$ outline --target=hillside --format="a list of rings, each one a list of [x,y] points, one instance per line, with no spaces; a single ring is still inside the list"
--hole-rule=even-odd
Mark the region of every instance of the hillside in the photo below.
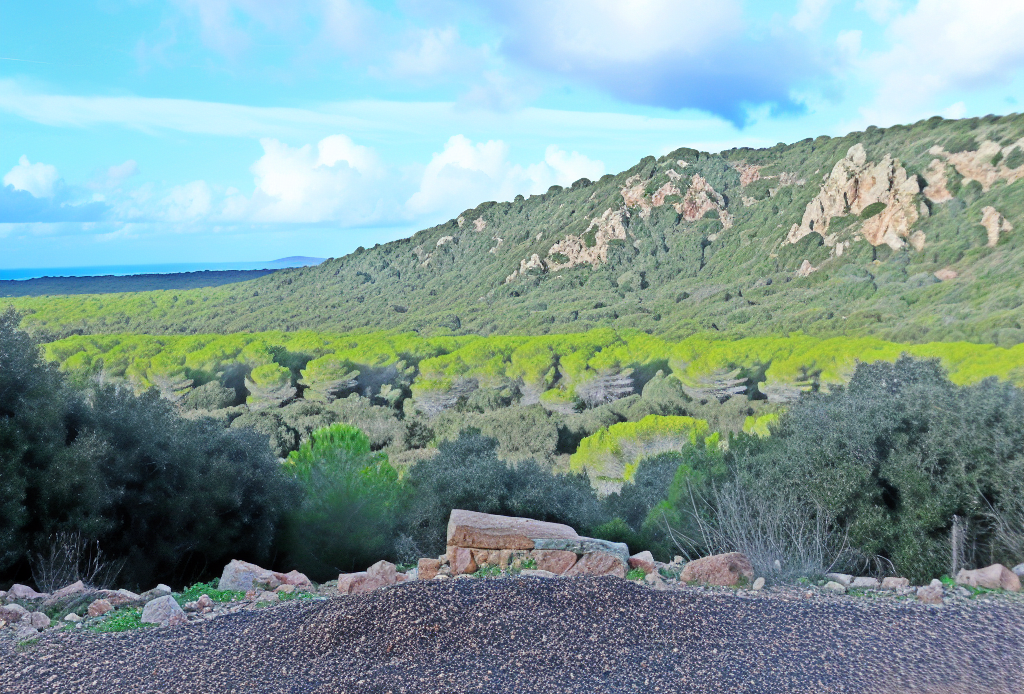
[[[45,340],[76,333],[223,333],[265,330],[414,330],[426,334],[536,334],[578,332],[601,326],[639,329],[673,339],[708,330],[732,336],[802,331],[819,336],[869,334],[897,342],[972,341],[1010,346],[1024,341],[1021,319],[1024,216],[1024,115],[954,121],[934,118],[911,125],[826,137],[763,149],[733,149],[716,155],[683,148],[657,159],[649,156],[627,171],[506,203],[484,203],[454,219],[402,240],[361,250],[314,267],[281,271],[252,281],[215,288],[116,295],[15,299],[13,305],[28,314],[23,325]]]

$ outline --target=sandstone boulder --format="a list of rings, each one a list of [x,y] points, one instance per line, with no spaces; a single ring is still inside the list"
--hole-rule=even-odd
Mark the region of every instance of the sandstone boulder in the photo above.
[[[743,580],[752,581],[754,577],[754,570],[748,558],[741,553],[733,552],[699,559],[689,562],[684,568],[679,580],[686,583],[694,582],[722,586],[735,586]]]
[[[851,588],[872,589],[876,589],[880,587],[880,583],[875,577],[856,577],[850,585]]]
[[[451,513],[447,531],[447,546],[482,549],[534,549],[534,539],[541,538],[574,539],[579,537],[575,530],[566,525],[539,521],[530,519],[504,516],[454,509]]]
[[[559,550],[573,552],[578,555],[584,555],[597,552],[602,552],[618,556],[624,564],[628,564],[629,556],[628,546],[626,544],[591,538],[581,537],[573,539],[559,539],[537,538],[534,543],[536,550]]]
[[[394,564],[382,560],[369,567],[366,571],[339,575],[338,584],[338,592],[345,595],[365,593],[404,581],[407,577],[403,574],[398,573]]]
[[[564,575],[571,576],[586,575],[599,576],[610,575],[625,579],[627,564],[619,555],[606,552],[599,551],[586,554],[577,561]]]
[[[13,584],[8,592],[8,599],[32,600],[41,599],[45,599],[50,596],[45,593],[40,593],[28,586],[20,584]]]
[[[451,574],[455,576],[474,573],[478,568],[471,550],[463,547],[449,547],[449,558],[451,569]]]
[[[1024,563],[1022,563],[1017,565],[1012,569],[1013,573],[1019,577],[1024,577]]]
[[[629,557],[628,564],[631,569],[640,569],[644,571],[645,575],[650,574],[655,571],[656,566],[653,556],[650,551],[643,551]]]
[[[852,583],[854,578],[852,575],[837,573],[827,573],[825,578],[840,584],[845,587],[849,587]]]
[[[909,587],[909,581],[907,578],[897,577],[887,577],[882,580],[881,587],[884,590],[897,590],[907,588]]]
[[[431,580],[437,575],[442,563],[439,560],[431,558],[421,558],[418,562],[417,567],[418,571],[417,576],[419,580]]]
[[[57,601],[66,598],[84,594],[88,589],[81,580],[79,580],[60,589],[53,592],[50,598],[50,601]]]
[[[9,625],[19,623],[25,616],[29,614],[28,610],[16,603],[0,606],[0,620]]]
[[[763,589],[765,584],[765,580],[764,577],[759,577],[753,582],[752,590],[759,591]]]
[[[265,569],[254,564],[238,560],[233,560],[225,566],[218,586],[219,590],[233,590],[246,591],[251,590],[258,582],[272,589],[283,584],[294,585],[298,588],[312,589],[312,583],[306,576],[296,570],[286,573],[275,572]]]
[[[555,574],[565,574],[577,561],[577,556],[574,552],[559,550],[535,550],[530,554],[536,561],[537,569],[551,572]]]
[[[916,594],[918,600],[925,604],[939,605],[943,605],[943,595],[944,591],[942,582],[934,578],[928,586],[919,587]]]
[[[548,579],[557,578],[557,574],[545,570],[537,569],[525,569],[521,571],[520,575],[525,577],[544,578]]]
[[[107,613],[114,609],[114,606],[106,599],[101,598],[93,601],[88,608],[88,615],[95,618]]]
[[[173,594],[170,587],[164,584],[159,584],[156,587],[146,591],[138,596],[138,601],[144,604],[159,597]]]
[[[187,623],[187,617],[185,613],[172,596],[169,595],[152,600],[145,605],[141,618],[141,623],[155,624],[166,627]]]
[[[845,594],[847,591],[847,587],[839,582],[833,581],[829,581],[823,586],[823,590],[834,593],[839,594]]]
[[[995,564],[982,569],[970,570],[961,570],[955,579],[958,584],[991,589],[1000,589],[1012,592],[1019,592],[1021,588],[1021,582],[1018,576],[1001,564]]]
[[[41,630],[49,627],[51,622],[50,618],[45,614],[41,612],[31,612],[27,621],[33,628]]]

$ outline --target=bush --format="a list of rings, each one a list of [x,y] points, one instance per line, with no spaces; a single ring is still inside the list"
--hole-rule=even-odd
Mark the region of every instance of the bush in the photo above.
[[[420,557],[444,552],[447,523],[452,509],[461,509],[564,523],[583,533],[605,521],[598,497],[585,474],[558,475],[529,458],[514,465],[504,463],[498,458],[496,441],[479,435],[462,435],[457,440],[442,443],[434,457],[419,462],[410,468],[405,478],[410,488],[402,529],[410,536]]]
[[[316,580],[324,581],[342,571],[361,569],[381,559],[394,558],[395,531],[402,492],[397,473],[389,463],[386,455],[372,452],[369,438],[360,430],[344,424],[336,424],[314,432],[306,442],[288,456],[283,468],[304,488],[304,499],[287,515],[282,547],[290,563]]]

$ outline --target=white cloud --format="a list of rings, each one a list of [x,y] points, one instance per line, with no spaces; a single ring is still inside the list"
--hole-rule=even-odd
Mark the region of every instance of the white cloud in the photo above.
[[[866,81],[882,81],[875,104],[864,112],[882,123],[912,117],[935,107],[937,99],[954,90],[968,90],[1008,83],[1024,66],[1024,42],[1020,39],[1024,26],[1024,4],[1017,0],[978,0],[968,3],[957,0],[920,0],[915,7],[892,21],[887,33],[893,44],[891,50],[871,56],[864,64]]]
[[[388,187],[383,178],[385,170],[372,149],[358,145],[345,135],[332,135],[320,141],[316,149],[309,145],[296,148],[271,138],[261,139],[264,155],[249,168],[255,176],[255,190],[250,198],[238,194],[228,195],[222,217],[230,219],[244,219],[256,222],[312,222],[335,221],[352,224],[376,221],[381,214],[380,198]]]
[[[119,182],[138,173],[138,166],[135,160],[129,159],[121,164],[108,167],[107,176],[111,182]]]
[[[853,61],[858,57],[861,51],[862,37],[862,32],[859,30],[848,30],[839,32],[836,42],[840,52],[848,61]]]
[[[26,191],[37,198],[46,198],[53,197],[56,185],[60,178],[56,167],[38,162],[32,165],[26,155],[21,155],[18,164],[11,169],[3,178],[3,184],[12,186],[17,190]]]
[[[946,118],[955,119],[963,118],[967,112],[966,102],[960,101],[951,105],[944,110],[942,115]]]
[[[463,135],[454,135],[446,142],[443,151],[435,154],[425,168],[418,191],[409,198],[406,204],[407,209],[415,215],[434,213],[453,214],[486,200],[510,201],[516,194],[529,194],[545,192],[551,185],[568,185],[582,177],[599,178],[605,171],[603,162],[592,160],[577,152],[568,153],[553,145],[547,147],[543,161],[525,166],[511,164],[508,159],[509,146],[499,139],[475,144]]]
[[[159,207],[162,211],[162,219],[173,222],[185,222],[201,220],[207,218],[213,210],[213,192],[205,181],[200,180],[173,187],[169,194],[161,200]]]
[[[790,24],[799,31],[809,31],[820,28],[823,23],[827,20],[832,8],[833,0],[800,0],[797,12],[790,20]]]
[[[885,23],[900,10],[899,3],[895,0],[859,0],[856,5],[856,9],[863,11],[874,21],[878,23]]]
[[[422,78],[432,76],[465,66],[468,51],[460,44],[458,32],[453,26],[442,29],[431,29],[420,32],[414,45],[393,54],[391,71],[395,76],[402,77]]]

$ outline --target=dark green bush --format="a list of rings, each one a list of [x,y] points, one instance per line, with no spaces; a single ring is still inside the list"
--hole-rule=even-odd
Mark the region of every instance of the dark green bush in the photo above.
[[[605,521],[600,502],[586,475],[567,474],[559,475],[531,459],[508,465],[497,457],[497,441],[478,435],[464,435],[453,441],[440,444],[436,455],[412,466],[404,477],[410,488],[403,524],[404,530],[414,542],[420,557],[444,552],[447,524],[452,508],[531,518],[568,524],[583,533]]]
[[[295,566],[315,580],[325,581],[343,571],[362,569],[381,559],[394,558],[394,541],[402,490],[397,473],[383,453],[372,453],[369,438],[359,430],[346,424],[336,424],[314,432],[298,450],[291,452],[283,468],[295,478],[304,490],[303,499],[288,513],[282,537],[282,547],[290,566]]]

